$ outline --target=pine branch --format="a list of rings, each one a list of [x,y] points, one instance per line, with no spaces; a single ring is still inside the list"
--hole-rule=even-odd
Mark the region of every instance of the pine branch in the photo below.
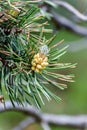
[[[53,14],[53,20],[55,23],[55,24],[59,26],[59,23],[62,28],[64,27],[71,30],[76,33],[83,36],[87,36],[87,28],[82,26],[80,26],[71,21],[63,16],[59,14],[54,12],[55,11],[50,12]]]
[[[87,28],[83,26],[79,26],[77,23],[73,22],[69,19],[60,14],[56,13],[57,12],[52,10],[55,9],[57,10],[58,6],[62,6],[63,7],[70,12],[75,15],[75,17],[79,20],[83,21],[87,21],[87,16],[78,11],[77,9],[67,2],[66,1],[54,0],[51,1],[51,5],[50,2],[47,0],[44,2],[46,3],[42,5],[41,8],[42,10],[43,8],[43,12],[45,12],[44,14],[46,15],[47,12],[47,16],[48,18],[50,17],[52,18],[52,22],[54,23],[56,27],[61,27],[61,28],[63,27],[67,29],[69,29],[77,34],[84,36],[87,36]]]
[[[87,21],[87,16],[78,11],[77,9],[67,2],[65,1],[59,1],[55,0],[55,3],[59,5],[60,6],[64,7],[66,9],[70,12],[72,13],[78,18],[83,21]],[[54,0],[52,1],[54,2]]]
[[[14,126],[13,130],[24,130],[27,126],[31,125],[36,122],[35,118],[31,117],[27,118],[21,122],[15,127]]]
[[[28,105],[28,106],[29,107],[25,108],[20,105],[17,105],[17,103],[15,109],[9,101],[7,102],[6,103],[6,108],[2,108],[4,107],[0,105],[0,113],[8,111],[13,111],[20,112],[28,116],[31,116],[34,120],[31,121],[31,123],[30,123],[30,119],[31,118],[27,119],[27,121],[26,125],[28,125],[28,121],[30,124],[33,123],[34,123],[34,121],[39,123],[43,123],[43,125],[45,124],[57,126],[64,127],[74,128],[85,129],[87,126],[87,115],[75,115],[77,116],[73,115],[75,116],[71,115],[56,115],[52,114],[42,113],[35,108]],[[19,126],[19,130],[20,130],[20,124]],[[47,130],[49,129],[44,129]],[[16,128],[18,128],[17,126]]]
[[[0,95],[4,96],[4,92],[3,90],[5,89],[7,95],[14,107],[15,107],[15,101],[19,104],[26,106],[27,103],[33,105],[33,104],[39,108],[41,107],[41,103],[44,104],[43,96],[41,95],[44,95],[49,102],[52,98],[58,102],[61,100],[59,96],[57,96],[52,92],[48,89],[49,84],[52,87],[56,87],[62,90],[64,90],[64,88],[68,85],[58,82],[60,81],[69,82],[73,82],[72,78],[74,77],[70,75],[65,75],[65,76],[61,74],[53,73],[53,70],[65,69],[70,68],[74,68],[76,64],[66,63],[59,63],[59,58],[66,53],[67,46],[61,49],[58,48],[58,46],[63,40],[55,45],[53,41],[54,37],[52,37],[49,39],[46,38],[45,33],[53,32],[49,29],[47,29],[48,24],[45,19],[40,12],[40,10],[37,6],[36,4],[27,4],[23,1],[19,2],[10,2],[4,1],[4,3],[0,0],[1,9],[0,13],[3,15],[1,15],[0,28],[0,61],[2,64],[0,70],[0,75],[1,73],[0,80],[1,84],[0,89]],[[22,104],[23,101],[26,104]],[[44,20],[45,22],[42,21]]]

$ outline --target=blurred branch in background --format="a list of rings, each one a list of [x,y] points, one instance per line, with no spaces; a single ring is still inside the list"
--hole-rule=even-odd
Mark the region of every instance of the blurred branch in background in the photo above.
[[[19,123],[17,127],[16,125],[15,129],[14,127],[13,130],[22,130],[26,128],[28,126],[34,123],[35,123],[36,119],[35,121],[35,118],[29,117],[31,118],[28,118]]]
[[[59,6],[62,6],[63,7],[70,12],[75,15],[75,19],[77,19],[83,21],[87,21],[87,16],[81,13],[75,8],[70,4],[68,2],[62,1],[58,0],[60,1],[54,0],[51,1],[45,0],[45,4],[42,5],[44,6],[42,6],[44,11],[49,13],[52,17],[53,22],[56,26],[57,27],[62,27],[60,28],[65,27],[67,29],[69,29],[78,34],[85,36],[87,36],[87,27],[82,26],[78,25],[79,24],[75,22],[70,20],[70,19],[64,16],[59,13],[58,14],[58,10],[57,12]]]
[[[43,129],[44,130],[50,130],[50,129],[49,125],[53,125],[57,126],[66,127],[74,128],[85,129],[87,126],[87,115],[79,115],[75,116],[67,115],[60,115],[48,114],[42,113],[35,108],[28,105],[29,106],[25,108],[20,105],[14,104],[16,105],[15,109],[12,105],[8,100],[6,103],[6,108],[4,108],[4,107],[0,105],[0,113],[8,111],[13,111],[20,112],[28,116],[32,116],[31,117],[26,119],[26,120],[21,122],[18,126],[13,129],[16,130],[21,130],[25,128],[23,127],[26,127],[31,124],[36,122],[41,124]]]
[[[87,36],[87,28],[83,27],[78,25],[66,18],[62,16],[57,13],[56,14],[53,10],[52,12],[53,16],[53,19],[57,26],[57,23],[59,27],[59,23],[62,27],[64,27],[73,31],[78,34],[85,36]]]
[[[71,5],[68,3],[64,1],[59,1],[55,0],[55,3],[59,5],[60,6],[66,7],[65,8],[76,16],[77,16],[77,18],[81,19],[79,20],[87,21],[87,16],[86,16],[81,13]]]

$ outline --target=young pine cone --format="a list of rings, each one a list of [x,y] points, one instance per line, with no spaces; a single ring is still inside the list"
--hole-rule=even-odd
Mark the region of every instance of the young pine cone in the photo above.
[[[44,69],[46,68],[47,65],[48,67],[48,61],[47,63],[48,59],[45,55],[41,53],[36,53],[38,54],[35,54],[31,64],[32,64],[32,65],[31,69],[39,73]]]

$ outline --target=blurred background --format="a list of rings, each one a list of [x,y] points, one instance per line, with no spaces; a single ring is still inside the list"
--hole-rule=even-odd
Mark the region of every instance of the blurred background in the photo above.
[[[71,31],[64,28],[59,29],[55,27],[57,35],[54,41],[55,43],[63,39],[64,39],[64,44],[63,42],[62,46],[69,45],[69,47],[67,50],[67,54],[65,55],[61,58],[61,62],[66,62],[77,63],[77,67],[75,69],[63,70],[59,72],[65,74],[69,74],[71,73],[75,75],[75,79],[74,77],[75,82],[73,83],[66,83],[68,84],[68,88],[62,91],[58,90],[54,90],[56,94],[60,96],[62,99],[62,101],[58,103],[54,102],[56,101],[46,102],[45,106],[42,106],[41,111],[42,109],[42,112],[57,114],[67,114],[74,115],[87,114],[87,103],[86,105],[87,99],[87,59],[87,37],[85,36],[81,36]],[[12,130],[12,128],[19,124],[19,123],[27,117],[22,114],[14,112],[6,112],[1,114],[0,115],[0,130]],[[87,0],[65,0],[74,6],[76,8],[82,13],[86,15],[87,13]],[[63,10],[65,10],[62,6],[55,10],[61,13],[59,14],[62,14],[67,17],[71,19],[71,14],[66,11]],[[28,127],[24,130],[42,130],[42,129],[39,125],[35,124]],[[87,27],[87,22],[84,22],[80,21],[74,17],[74,21],[77,25],[81,25],[85,27]],[[52,130],[68,130],[68,128],[64,128],[52,127],[51,126]],[[53,24],[52,22],[51,24]],[[70,128],[69,130],[71,130]]]

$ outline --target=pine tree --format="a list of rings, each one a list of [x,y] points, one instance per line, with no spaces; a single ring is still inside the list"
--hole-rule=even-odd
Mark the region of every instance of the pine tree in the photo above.
[[[67,46],[61,49],[59,49],[58,45],[62,42],[61,40],[59,44],[54,44],[53,40],[55,36],[48,39],[46,38],[45,33],[52,33],[52,30],[48,29],[47,28],[48,22],[46,22],[46,19],[42,15],[39,8],[38,8],[37,4],[33,3],[35,1],[26,1],[20,0],[22,1],[10,0],[0,0],[0,94],[2,98],[1,99],[9,98],[13,105],[15,106],[15,101],[17,104],[21,104],[24,106],[28,104],[32,105],[36,105],[39,108],[42,102],[44,105],[43,95],[47,98],[48,102],[52,98],[59,102],[60,98],[52,92],[49,88],[49,86],[52,87],[56,87],[63,90],[66,86],[67,85],[58,82],[58,80],[68,81],[70,82],[74,81],[72,79],[73,75],[64,75],[56,73],[55,70],[58,72],[57,70],[61,69],[70,68],[74,68],[76,64],[66,63],[60,63],[59,61],[60,57],[66,53],[66,50]]]

